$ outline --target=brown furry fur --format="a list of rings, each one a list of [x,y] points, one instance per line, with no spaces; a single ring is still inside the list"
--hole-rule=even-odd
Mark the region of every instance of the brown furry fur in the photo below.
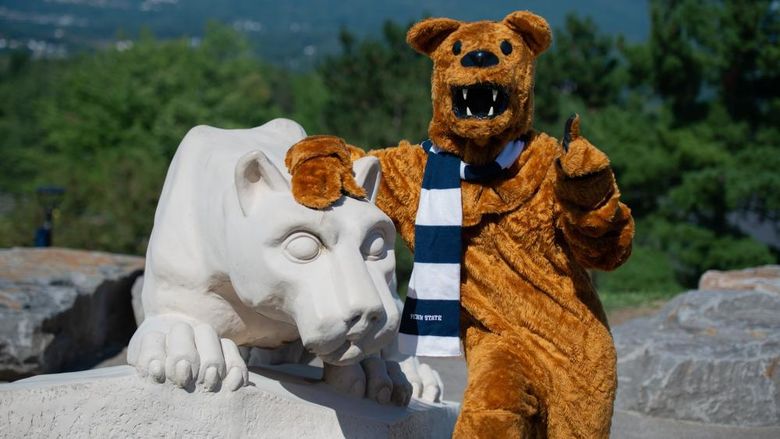
[[[300,190],[294,193],[297,200],[302,204],[312,208],[321,209],[330,206],[344,194],[359,198],[366,197],[365,190],[354,181],[351,172],[351,154],[343,140],[329,136],[308,136],[305,143],[296,144],[295,154],[288,154],[285,159],[285,165],[292,176],[292,186]],[[305,188],[305,192],[299,189]]]
[[[464,256],[461,288],[462,330],[469,375],[455,438],[497,438],[524,437],[577,438],[608,438],[616,381],[616,357],[606,318],[586,269],[614,269],[629,257],[634,229],[630,209],[619,201],[619,193],[607,157],[579,134],[579,119],[571,127],[568,153],[555,139],[531,129],[534,59],[549,46],[551,35],[545,20],[528,12],[513,12],[501,22],[463,23],[447,19],[431,19],[420,22],[409,31],[408,43],[434,60],[432,96],[435,111],[428,131],[434,143],[472,163],[490,163],[507,141],[523,135],[527,138],[526,148],[509,170],[509,177],[481,183],[462,182]],[[344,187],[348,163],[332,150],[335,145],[354,159],[364,154],[335,137],[319,136],[303,140],[289,151],[288,162],[308,167],[292,167],[294,196],[304,204],[317,208],[331,204],[342,191],[353,193]],[[410,247],[414,245],[414,225],[426,155],[420,146],[402,142],[399,146],[370,152],[380,159],[383,177],[376,204],[393,219],[400,233]],[[450,87],[481,82],[500,83],[512,92],[507,110],[493,119],[459,119],[453,114]],[[463,68],[452,51],[453,43],[461,40],[464,54],[476,49],[490,50],[501,58],[498,65],[485,68]],[[515,48],[509,56],[502,54],[497,46],[505,39]]]

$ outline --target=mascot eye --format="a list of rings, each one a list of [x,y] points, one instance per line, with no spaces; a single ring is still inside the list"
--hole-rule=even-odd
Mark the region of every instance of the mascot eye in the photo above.
[[[511,44],[506,40],[503,40],[500,46],[501,50],[504,55],[508,55],[512,53],[513,48]]]
[[[461,41],[459,40],[455,42],[452,49],[454,55],[459,55],[461,51],[462,45]]]
[[[298,262],[308,262],[313,260],[318,256],[319,256],[322,245],[319,239],[315,236],[311,234],[303,232],[299,232],[292,235],[287,239],[284,248],[288,255],[294,260]]]
[[[373,260],[381,259],[386,252],[385,245],[385,240],[384,235],[378,231],[370,234],[363,243],[361,247],[361,251],[368,259]]]

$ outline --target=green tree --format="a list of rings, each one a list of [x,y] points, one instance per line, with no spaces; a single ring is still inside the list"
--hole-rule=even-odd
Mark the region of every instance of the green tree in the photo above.
[[[67,189],[56,226],[55,245],[143,254],[151,227],[157,200],[169,161],[186,132],[195,125],[206,124],[227,128],[256,126],[282,114],[295,114],[305,125],[319,111],[312,106],[321,104],[325,98],[307,99],[317,87],[296,85],[297,77],[264,64],[252,55],[245,41],[225,27],[212,25],[200,45],[192,45],[189,40],[160,42],[147,34],[128,51],[108,50],[46,65],[32,65],[11,84],[0,88],[0,95],[10,97],[0,108],[11,117],[3,117],[4,151],[3,170],[14,168],[11,175],[3,175],[3,190],[16,193],[18,201],[16,214],[0,219],[3,245],[29,245],[35,224],[30,222],[30,212],[35,211],[34,187],[43,184],[57,184]],[[13,124],[23,119],[29,133]],[[45,88],[38,90],[33,86],[42,78]],[[28,230],[21,234],[17,224],[25,224]]]
[[[619,39],[600,32],[591,18],[581,18],[569,13],[562,29],[556,29],[553,48],[539,57],[537,64],[535,95],[535,113],[538,127],[554,127],[553,134],[559,136],[562,125],[558,123],[568,117],[570,113],[565,113],[572,101],[590,111],[594,111],[618,102],[625,87],[626,77],[617,46]]]
[[[396,145],[403,138],[416,142],[426,139],[427,127],[431,117],[430,85],[431,61],[426,57],[416,53],[405,44],[406,28],[388,21],[383,28],[383,40],[367,39],[357,43],[352,35],[343,30],[341,36],[343,51],[341,55],[329,57],[317,68],[330,95],[324,113],[326,132],[338,134],[357,146],[372,148]]]
[[[405,45],[405,27],[387,22],[380,38],[359,39],[345,30],[341,33],[342,53],[324,59],[313,72],[295,73],[262,62],[250,52],[247,42],[225,27],[212,25],[199,46],[189,40],[157,41],[148,33],[126,51],[109,50],[61,61],[33,61],[20,54],[0,58],[0,198],[16,197],[14,213],[0,213],[0,245],[28,245],[40,214],[33,191],[42,184],[60,184],[68,189],[57,225],[56,244],[133,253],[143,253],[164,173],[179,142],[189,128],[202,123],[228,128],[254,126],[278,116],[295,118],[312,134],[330,132],[366,148],[392,146],[402,139],[424,140],[431,115],[430,89],[431,61]],[[566,116],[577,111],[583,116],[583,134],[610,156],[621,190],[637,221],[634,256],[616,272],[596,275],[600,289],[666,292],[694,285],[703,270],[735,268],[777,261],[777,251],[746,235],[738,219],[744,217],[780,224],[780,145],[780,77],[780,13],[774,0],[741,1],[650,0],[651,32],[649,40],[635,45],[600,32],[592,20],[569,16],[555,35],[555,45],[538,60],[536,82],[536,128],[560,137]],[[407,276],[411,258],[401,245],[399,279]]]
[[[652,32],[649,43],[623,49],[629,75],[628,107],[606,111],[606,119],[597,118],[596,138],[603,137],[626,198],[639,220],[636,242],[638,246],[662,252],[669,259],[679,281],[687,286],[694,286],[701,272],[711,268],[728,269],[776,261],[768,247],[745,235],[735,218],[754,216],[776,222],[780,206],[776,192],[770,186],[780,184],[775,168],[778,164],[777,127],[773,120],[774,114],[761,112],[776,104],[777,91],[762,88],[767,81],[777,83],[775,69],[767,68],[767,62],[777,61],[777,49],[769,42],[777,40],[780,17],[770,1],[750,2],[721,1],[711,2],[656,0],[651,3]]]

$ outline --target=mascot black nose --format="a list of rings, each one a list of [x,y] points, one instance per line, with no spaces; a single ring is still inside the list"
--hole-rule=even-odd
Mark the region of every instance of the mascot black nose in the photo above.
[[[467,53],[461,60],[461,65],[464,67],[480,67],[478,68],[494,66],[498,64],[499,60],[497,56],[491,52],[482,50],[478,50]]]

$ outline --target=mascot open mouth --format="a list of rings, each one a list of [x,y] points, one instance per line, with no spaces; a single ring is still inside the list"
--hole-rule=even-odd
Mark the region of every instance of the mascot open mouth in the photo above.
[[[464,86],[455,86],[451,88],[452,94],[453,111],[457,118],[462,118],[492,119],[500,115],[508,108],[509,96],[505,88],[494,84],[484,83]]]

